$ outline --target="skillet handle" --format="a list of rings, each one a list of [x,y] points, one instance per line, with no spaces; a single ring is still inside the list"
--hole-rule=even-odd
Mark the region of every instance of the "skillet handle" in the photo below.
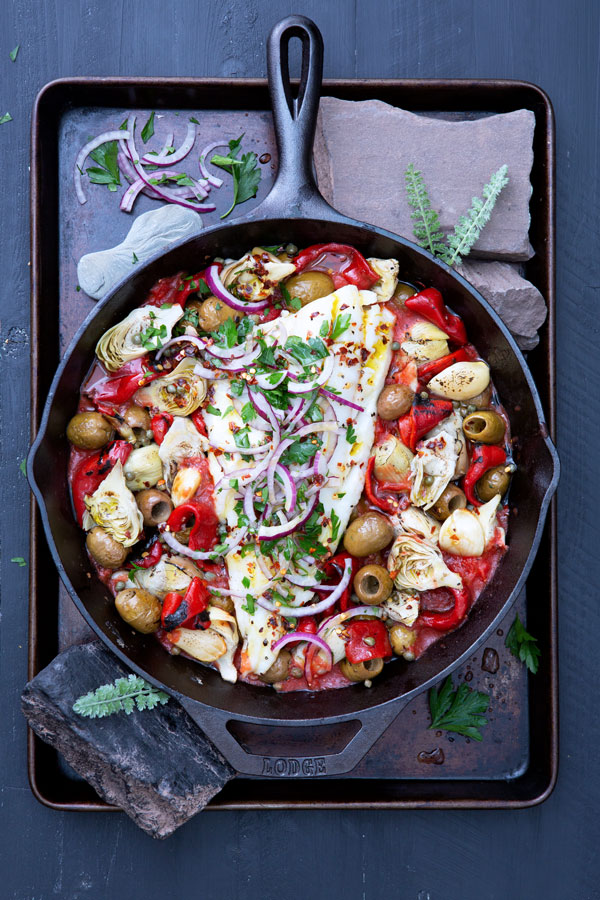
[[[274,721],[267,719],[246,719],[242,716],[237,716],[179,695],[177,699],[200,728],[239,774],[266,777],[290,777],[305,778],[346,774],[355,767],[394,720],[408,702],[392,702],[384,706],[341,717],[338,722],[356,722],[360,727],[340,752],[324,753],[325,741],[319,739],[319,725],[330,725],[330,720],[304,720]],[[311,727],[314,731],[314,753],[308,756],[266,755],[245,750],[227,727],[230,721],[250,722],[258,726],[293,727]]]
[[[316,24],[304,16],[292,15],[278,22],[271,31],[267,43],[267,66],[269,85],[279,159],[278,173],[273,187],[263,202],[251,212],[249,218],[321,218],[342,218],[321,195],[316,184],[313,168],[312,155],[319,103],[323,66],[323,38]],[[302,61],[300,82],[296,93],[290,81],[289,66],[289,42],[295,36],[302,42]]]

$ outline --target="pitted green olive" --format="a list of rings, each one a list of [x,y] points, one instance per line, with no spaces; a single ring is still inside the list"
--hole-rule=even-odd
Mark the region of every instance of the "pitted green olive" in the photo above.
[[[104,416],[96,411],[78,413],[70,420],[66,432],[68,440],[75,446],[81,449],[89,450],[102,448],[110,441],[113,434],[113,430],[111,425]]]
[[[466,508],[467,503],[465,494],[457,485],[449,484],[435,503],[429,512],[439,521],[445,521],[455,510]]]
[[[281,650],[275,661],[272,665],[266,672],[259,676],[260,680],[268,684],[272,684],[284,681],[288,675],[291,659],[291,655],[289,651],[285,650]]]
[[[111,569],[116,569],[122,566],[127,557],[127,550],[121,543],[117,541],[99,526],[95,526],[88,534],[86,540],[86,546],[92,557],[102,566]]]
[[[417,290],[414,286],[408,283],[398,282],[398,283],[393,296],[395,300],[403,301],[416,294]]]
[[[479,410],[466,416],[463,421],[463,432],[468,439],[482,443],[489,444],[496,444],[501,442],[504,437],[506,430],[505,422],[499,414],[492,410]]]
[[[193,304],[192,308],[198,309],[198,323],[200,328],[204,331],[216,331],[222,323],[228,319],[239,317],[240,313],[235,310],[219,299],[213,296],[210,296],[198,305]]]
[[[373,512],[369,512],[352,520],[345,533],[343,541],[345,550],[355,557],[364,557],[383,549],[391,542],[394,536],[393,528],[389,520],[383,515]]]
[[[315,300],[330,295],[334,290],[334,285],[330,276],[324,272],[308,271],[291,276],[285,283],[285,287],[289,293],[291,299],[298,298],[303,306]]]
[[[148,591],[139,588],[122,590],[116,595],[115,606],[121,618],[139,632],[146,634],[154,632],[158,629],[161,616],[161,605],[158,599]]]
[[[373,564],[362,567],[357,573],[354,579],[354,589],[357,596],[362,603],[370,605],[378,605],[384,602],[391,595],[393,588],[393,583],[387,569],[382,566]]]
[[[340,669],[343,675],[351,681],[356,682],[363,682],[372,679],[381,673],[384,664],[382,659],[377,659],[367,660],[361,663],[353,664],[346,659],[340,661]]]
[[[410,410],[415,394],[406,384],[389,384],[384,387],[379,396],[377,403],[377,412],[381,419],[388,421],[393,420],[406,413]]]
[[[410,660],[415,658],[411,648],[416,641],[417,633],[401,623],[396,623],[389,629],[389,637],[394,653]]]
[[[510,466],[505,464],[490,469],[476,482],[476,493],[481,501],[486,502],[498,495],[503,496],[507,491],[511,481],[512,470]]]
[[[146,431],[151,428],[151,419],[146,409],[135,404],[130,404],[126,409],[123,415],[125,423],[133,429],[140,429]]]
[[[167,521],[173,509],[173,504],[168,493],[153,489],[145,489],[136,494],[136,499],[137,505],[142,513],[145,526],[154,526]]]

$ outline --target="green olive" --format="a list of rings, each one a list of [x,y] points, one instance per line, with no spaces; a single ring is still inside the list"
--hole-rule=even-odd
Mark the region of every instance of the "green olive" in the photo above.
[[[388,421],[393,420],[408,412],[412,405],[415,394],[406,384],[389,384],[384,387],[379,396],[377,403],[377,412],[381,419]]]
[[[365,604],[372,605],[379,605],[389,598],[393,589],[393,583],[387,569],[382,566],[373,564],[362,567],[357,573],[354,579],[354,590],[360,601]]]
[[[409,283],[402,282],[398,282],[397,286],[393,295],[395,300],[403,301],[414,295],[418,292],[416,288]]]
[[[89,552],[94,559],[102,566],[111,569],[116,569],[123,565],[127,556],[127,550],[121,543],[117,541],[99,526],[95,526],[88,534],[86,540],[86,545]]]
[[[167,521],[173,509],[173,504],[168,493],[153,489],[145,489],[136,494],[136,500],[138,507],[143,514],[144,525],[149,526],[154,526]]]
[[[389,629],[389,636],[393,651],[399,656],[403,656],[407,659],[414,659],[414,655],[411,649],[416,640],[417,633],[401,623],[396,623]]]
[[[240,313],[229,306],[221,300],[213,296],[210,296],[197,306],[193,307],[198,309],[198,323],[200,328],[204,331],[216,331],[222,323],[228,319],[239,317]]]
[[[467,503],[465,494],[457,485],[449,484],[437,500],[429,512],[439,521],[444,521],[457,509],[462,509],[466,508]]]
[[[298,298],[303,306],[315,300],[331,294],[334,290],[334,285],[330,276],[326,273],[315,271],[307,271],[291,276],[285,283],[285,287],[289,293],[291,299]]]
[[[486,502],[492,499],[497,495],[504,496],[509,487],[512,473],[512,466],[504,464],[490,469],[476,482],[476,493],[481,501]]]
[[[505,422],[499,414],[492,410],[479,410],[469,414],[464,418],[462,426],[464,434],[468,439],[482,443],[489,444],[496,444],[501,442],[504,437],[506,430]]]
[[[347,552],[356,557],[364,557],[383,549],[391,542],[394,536],[393,528],[388,518],[378,513],[369,512],[352,520],[344,535],[343,544]]]
[[[259,676],[260,680],[268,684],[272,684],[284,681],[288,675],[291,659],[291,655],[289,651],[285,650],[281,650],[278,656],[273,664],[266,672]]]
[[[83,412],[75,415],[68,424],[66,433],[69,441],[80,449],[90,450],[103,448],[110,440],[113,434],[113,430],[111,425],[104,416],[97,412]]]
[[[158,631],[161,615],[161,605],[158,599],[148,591],[139,589],[127,589],[119,592],[115,599],[115,606],[121,618],[139,632],[146,634]]]
[[[151,419],[146,409],[135,404],[130,404],[124,412],[123,416],[125,423],[133,429],[137,428],[146,431],[151,428]]]
[[[216,607],[226,612],[231,615],[235,615],[235,605],[231,597],[228,597],[216,595],[212,595],[209,602],[210,606]]]
[[[363,682],[372,679],[381,673],[384,664],[382,659],[372,659],[361,663],[353,664],[346,659],[340,661],[340,669],[343,675],[351,681],[356,682]]]

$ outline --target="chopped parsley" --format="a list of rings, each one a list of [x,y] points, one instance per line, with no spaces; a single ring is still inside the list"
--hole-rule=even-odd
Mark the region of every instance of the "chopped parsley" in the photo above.
[[[331,538],[334,543],[336,542],[338,538],[341,521],[334,510],[332,510],[331,519],[331,523],[332,533]]]
[[[141,132],[141,137],[143,142],[147,143],[150,138],[154,135],[154,125],[155,113],[153,110],[148,119]]]
[[[324,320],[320,328],[320,334],[322,338],[327,338],[330,329],[330,325],[328,321]]]
[[[0,124],[4,124],[9,122],[12,121],[12,117],[10,113],[6,112],[3,116],[0,117]]]
[[[24,567],[27,565],[26,560],[22,557],[14,557],[9,560],[13,563],[18,564],[19,567]]]
[[[245,575],[242,579],[242,583],[245,588],[250,588],[250,579],[246,576]]]
[[[214,155],[210,161],[233,176],[233,201],[231,207],[220,218],[225,218],[231,213],[235,206],[244,202],[256,195],[261,178],[261,172],[257,165],[258,161],[255,153],[251,152],[242,155],[241,161],[237,157],[241,147],[241,142],[244,135],[242,134],[239,138],[229,141],[229,156]]]
[[[167,327],[163,322],[158,328],[153,324],[156,317],[156,313],[150,312],[151,323],[145,331],[140,332],[140,342],[145,349],[151,351],[157,349],[161,349],[163,345],[162,341],[168,337]]]
[[[505,645],[515,657],[524,662],[529,670],[533,674],[537,673],[539,664],[540,650],[537,644],[537,639],[527,632],[517,613],[514,621],[509,630],[505,641]]]
[[[230,388],[231,392],[234,396],[239,397],[242,395],[244,388],[244,382],[240,381],[232,380],[230,383]]]
[[[347,313],[342,315],[336,315],[331,332],[331,340],[336,341],[350,325],[351,319],[351,313]]]
[[[253,615],[255,612],[255,600],[252,594],[247,594],[246,599],[246,604],[241,606],[243,610],[244,609],[248,614]]]
[[[351,423],[346,430],[346,441],[351,445],[355,443],[357,439],[356,433],[353,425]]]
[[[280,284],[280,289],[285,303],[287,308],[296,311],[300,310],[302,307],[302,303],[299,297],[291,297],[291,296],[287,288],[284,284]]]
[[[252,421],[256,416],[256,411],[254,407],[251,402],[247,402],[241,409],[241,416],[242,420],[246,423]]]
[[[15,63],[20,47],[19,43],[9,54],[10,60]]]
[[[132,264],[135,264],[139,262],[139,258],[137,256],[135,252],[133,252],[132,255]]]
[[[87,168],[86,171],[91,182],[97,184],[103,184],[107,186],[109,190],[114,192],[121,185],[120,172],[117,160],[118,150],[118,141],[112,141],[103,144],[90,153],[90,158],[98,165]]]
[[[211,335],[217,344],[222,347],[231,348],[237,344],[238,340],[237,328],[233,319],[229,318],[223,321],[216,332],[212,332]]]
[[[240,430],[234,434],[234,439],[237,449],[249,449],[250,447],[248,432],[247,427]]]
[[[221,414],[220,410],[209,404],[205,408],[207,412],[219,417],[222,415]]]
[[[286,449],[280,458],[283,465],[293,463],[293,464],[302,465],[310,461],[321,446],[322,443],[320,439],[314,435],[310,435],[309,440],[297,440]]]

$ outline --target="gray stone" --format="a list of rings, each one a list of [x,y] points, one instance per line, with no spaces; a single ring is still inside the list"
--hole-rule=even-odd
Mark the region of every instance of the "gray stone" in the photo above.
[[[545,300],[537,288],[521,276],[516,267],[506,263],[477,261],[469,259],[456,267],[457,271],[485,297],[514,335],[530,341],[537,338],[537,332],[546,319],[547,311]],[[521,349],[532,349],[531,345]]]
[[[101,797],[124,810],[139,827],[154,837],[164,838],[198,812],[234,777],[235,773],[175,700],[151,710],[135,711],[127,716],[123,711],[101,719],[84,718],[73,712],[72,705],[79,696],[130,673],[100,641],[72,647],[57,657],[25,687],[22,697],[22,708],[29,724],[40,737],[59,751],[73,769],[91,784]]]
[[[452,231],[460,216],[469,210],[473,196],[480,196],[491,174],[504,164],[508,165],[509,182],[500,195],[490,220],[472,251],[473,256],[517,261],[529,259],[534,254],[528,238],[529,223],[530,175],[533,158],[532,144],[535,120],[533,111],[522,110],[475,119],[452,121],[411,113],[377,100],[347,101],[324,96],[321,101],[315,148],[315,161],[319,185],[325,197],[341,212],[412,239],[413,229],[405,188],[404,172],[411,162],[423,173],[434,209],[439,211],[442,228],[447,233]]]

